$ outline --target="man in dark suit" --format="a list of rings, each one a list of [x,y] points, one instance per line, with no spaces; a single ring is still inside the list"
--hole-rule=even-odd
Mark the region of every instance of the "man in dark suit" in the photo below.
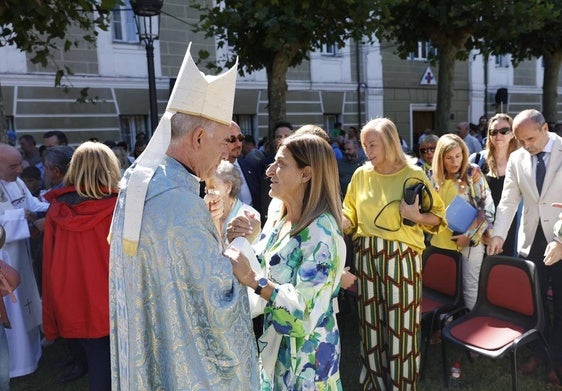
[[[241,157],[242,151],[242,147],[245,137],[242,133],[238,124],[233,121],[230,127],[230,136],[228,146],[228,156],[226,159],[238,169],[242,176],[243,181],[239,197],[241,201],[253,207],[262,214],[260,198],[260,189],[262,180],[260,170],[259,162],[254,160]]]
[[[547,290],[551,285],[553,294],[553,319],[549,337],[555,365],[562,370],[562,270],[562,245],[554,234],[554,227],[559,213],[552,204],[561,200],[562,188],[562,138],[554,133],[550,133],[544,117],[538,110],[524,110],[513,119],[514,134],[522,147],[511,154],[507,166],[502,197],[497,209],[492,238],[487,250],[490,255],[501,253],[503,244],[521,199],[523,200],[523,210],[519,232],[517,249],[520,257],[530,260],[537,266],[543,303],[546,304]],[[538,348],[532,358],[521,367],[521,371],[527,374],[532,372],[546,360]],[[548,378],[549,383],[560,384],[559,379],[554,371],[550,371]]]

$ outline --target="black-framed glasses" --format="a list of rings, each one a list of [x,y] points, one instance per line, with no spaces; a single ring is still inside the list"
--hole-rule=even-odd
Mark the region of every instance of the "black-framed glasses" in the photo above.
[[[435,147],[429,147],[427,148],[422,148],[420,149],[420,153],[425,154],[429,152],[434,153],[436,149]]]
[[[505,128],[495,129],[490,129],[489,133],[491,137],[492,136],[496,136],[499,133],[503,135],[505,135],[512,131],[511,130],[509,127],[503,127]]]
[[[230,143],[235,143],[237,141],[243,142],[245,140],[245,136],[241,134],[240,134],[237,136],[232,135],[226,140]]]

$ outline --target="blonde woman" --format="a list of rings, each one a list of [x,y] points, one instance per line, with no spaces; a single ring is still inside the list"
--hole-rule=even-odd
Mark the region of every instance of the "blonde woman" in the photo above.
[[[346,234],[352,234],[355,241],[355,268],[358,279],[358,295],[361,338],[361,355],[364,365],[361,381],[365,390],[415,389],[419,375],[420,355],[419,347],[421,314],[421,255],[424,248],[424,231],[434,232],[435,228],[441,224],[444,216],[444,206],[423,170],[408,159],[402,149],[397,129],[394,123],[386,118],[378,118],[367,123],[362,129],[360,137],[368,162],[356,170],[353,175],[343,202],[344,228]],[[412,205],[404,202],[404,188],[415,184],[423,184],[433,196],[432,206],[417,197]],[[420,203],[424,205],[426,212],[420,212]]]
[[[476,301],[480,269],[484,256],[484,242],[489,239],[494,219],[495,207],[489,187],[478,165],[469,163],[467,146],[459,136],[452,134],[445,134],[438,140],[433,161],[433,180],[436,188],[446,206],[450,205],[454,198],[459,195],[478,210],[478,215],[466,232],[455,233],[449,227],[442,227],[437,234],[433,235],[430,242],[432,246],[445,249],[460,251],[463,256],[463,289],[464,303],[467,308],[472,309]]]
[[[43,248],[43,323],[46,340],[53,340],[59,337],[76,340],[85,350],[87,359],[90,390],[111,390],[109,327],[109,247],[107,238],[118,191],[118,184],[121,177],[119,163],[113,151],[103,143],[85,142],[75,150],[64,180],[64,187],[48,192],[45,196],[51,203],[46,218]]]
[[[491,192],[495,207],[497,207],[501,198],[501,194],[503,189],[507,164],[510,154],[519,148],[519,144],[513,133],[512,125],[513,121],[509,115],[502,113],[498,113],[489,120],[488,125],[486,144],[486,149],[481,152],[473,154],[469,157],[470,162],[478,164],[482,169]],[[518,215],[516,215],[504,243],[502,255],[512,256],[516,256],[516,231]]]

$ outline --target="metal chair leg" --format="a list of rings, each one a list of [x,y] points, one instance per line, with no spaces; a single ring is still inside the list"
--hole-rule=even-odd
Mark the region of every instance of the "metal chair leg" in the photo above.
[[[427,363],[426,364],[430,342],[433,331],[436,314],[434,312],[431,316],[430,326],[427,333],[426,334],[424,343],[423,352],[421,357],[420,370],[420,380],[423,380],[425,377],[425,370]]]
[[[446,342],[444,338],[441,343],[442,357],[442,362],[443,380],[443,384],[446,389],[448,386],[449,369],[447,365],[447,358],[445,346]]]
[[[516,347],[514,347],[511,353],[511,362],[512,382],[512,389],[513,391],[517,391],[518,387],[518,380],[517,375],[518,377],[517,370],[517,351]]]

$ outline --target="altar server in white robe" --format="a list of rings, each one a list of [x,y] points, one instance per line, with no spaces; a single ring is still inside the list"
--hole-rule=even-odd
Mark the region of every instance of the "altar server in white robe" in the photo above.
[[[40,330],[42,315],[41,301],[33,271],[29,245],[29,225],[37,218],[38,214],[47,210],[49,205],[33,197],[22,180],[18,178],[22,171],[22,156],[16,148],[7,144],[0,144],[0,222],[6,230],[6,242],[4,250],[9,254],[7,261],[19,272],[21,279],[20,286],[14,291],[17,302],[5,301],[7,312],[12,328],[6,330],[10,359],[10,377],[23,376],[34,372],[41,356]]]

